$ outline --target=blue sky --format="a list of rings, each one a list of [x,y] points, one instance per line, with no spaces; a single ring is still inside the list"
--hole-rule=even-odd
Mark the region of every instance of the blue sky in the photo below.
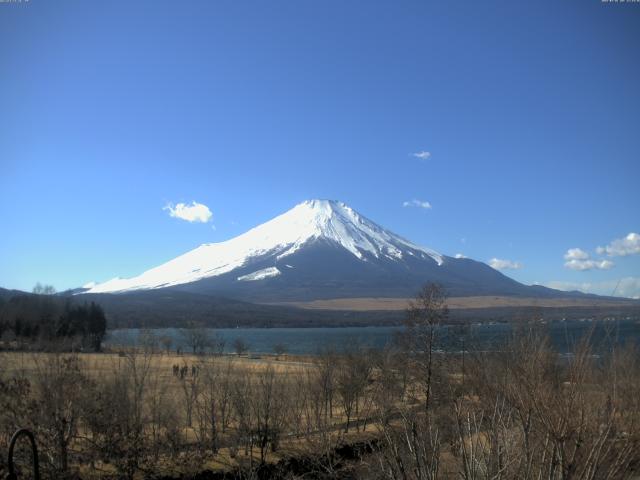
[[[595,251],[640,230],[640,60],[640,5],[581,0],[450,2],[292,1],[270,2],[220,1],[130,1],[32,0],[0,5],[0,287],[29,289],[39,280],[63,289],[118,276],[132,276],[204,243],[229,239],[309,198],[339,199],[396,233],[449,255],[460,253],[485,262],[497,257],[521,268],[502,270],[521,282],[573,287],[609,294],[622,278],[617,294],[640,295],[640,257],[634,236],[599,254]],[[208,222],[187,222],[171,216],[164,206],[195,201],[207,206],[213,215]],[[431,208],[402,205],[415,200],[429,203]],[[565,259],[568,249],[581,248]]]

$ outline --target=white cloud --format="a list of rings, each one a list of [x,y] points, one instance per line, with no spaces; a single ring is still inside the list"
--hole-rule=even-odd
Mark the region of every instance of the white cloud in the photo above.
[[[589,258],[589,254],[583,250],[579,248],[570,248],[564,256],[564,259],[569,261],[570,260],[585,260]]]
[[[613,267],[614,263],[610,260],[598,259],[591,259],[589,253],[579,248],[571,248],[565,253],[564,258],[566,260],[564,267],[572,270],[581,271],[586,271],[594,269],[607,270]]]
[[[427,201],[425,201],[414,199],[415,200],[407,201],[403,202],[403,207],[416,207],[426,209],[430,209],[432,208],[431,204]]]
[[[623,238],[614,240],[609,244],[604,247],[598,247],[596,250],[598,254],[605,254],[611,257],[616,256],[625,256],[640,253],[640,234],[632,232]]]
[[[212,219],[212,213],[206,205],[193,201],[191,205],[183,203],[179,203],[173,206],[173,204],[169,204],[162,209],[164,210],[168,210],[171,217],[178,218],[190,222],[197,222],[206,223]]]
[[[595,269],[607,270],[613,267],[614,263],[608,260],[602,260],[580,259],[574,258],[564,263],[565,268],[572,269],[570,270],[585,271]]]
[[[461,253],[457,253],[456,255],[455,253],[455,258],[458,259],[464,259],[468,258],[468,257]]]
[[[423,150],[423,151],[416,152],[411,154],[412,156],[421,160],[426,160],[430,158],[431,154],[430,152],[426,151]]]
[[[523,266],[520,262],[516,262],[509,260],[503,259],[493,258],[487,262],[491,267],[497,270],[514,269],[519,269]]]
[[[630,298],[640,298],[640,277],[628,277],[617,280],[612,280],[600,282],[584,282],[580,283],[560,281],[552,281],[547,283],[546,286],[552,288],[567,291],[577,290],[586,293],[591,293],[601,295],[611,296],[611,295]]]

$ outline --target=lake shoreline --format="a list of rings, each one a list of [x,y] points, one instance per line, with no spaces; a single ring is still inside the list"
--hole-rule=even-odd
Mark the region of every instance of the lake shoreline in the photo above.
[[[335,327],[318,327],[228,328],[200,329],[210,337],[224,341],[223,353],[233,353],[233,345],[239,340],[245,343],[249,354],[262,354],[273,353],[278,347],[293,355],[313,355],[324,349],[331,348],[340,350],[352,347],[383,348],[391,344],[393,340],[404,328],[400,325],[390,326]],[[592,331],[595,340],[620,344],[630,341],[640,344],[640,319],[632,317],[622,319],[597,320],[593,319],[523,322],[512,322],[500,321],[442,325],[437,329],[444,351],[460,350],[463,343],[478,349],[491,349],[509,340],[514,332],[522,328],[546,330],[553,344],[562,352],[568,352],[578,339]],[[151,329],[120,329],[110,330],[104,343],[105,347],[112,348],[138,346],[142,344],[155,344],[159,350],[162,342],[172,350],[189,351],[189,346],[185,335],[190,329],[173,328]]]

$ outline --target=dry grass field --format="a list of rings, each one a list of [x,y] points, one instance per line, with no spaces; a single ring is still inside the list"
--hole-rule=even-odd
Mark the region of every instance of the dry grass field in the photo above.
[[[277,356],[272,354],[256,357],[232,355],[219,356],[201,355],[179,355],[173,353],[154,353],[149,356],[149,362],[148,375],[166,383],[170,391],[176,390],[179,385],[174,381],[175,377],[172,370],[174,365],[189,367],[189,376],[193,366],[201,366],[229,364],[239,371],[244,371],[256,374],[270,369],[278,375],[298,375],[315,366],[309,357],[299,357],[288,355]],[[60,355],[55,353],[20,351],[0,352],[0,361],[2,365],[2,370],[5,376],[17,375],[32,379],[43,367]],[[77,354],[85,374],[90,378],[98,380],[106,375],[121,371],[124,367],[129,355],[142,356],[140,352],[130,350],[126,352],[86,353]]]
[[[91,353],[73,354],[17,351],[0,353],[0,379],[23,379],[33,386],[42,385],[51,374],[64,376],[64,359],[74,359],[82,385],[71,392],[57,392],[61,397],[68,394],[76,409],[85,410],[81,391],[100,390],[100,385],[121,381],[132,382],[123,394],[135,403],[140,400],[144,437],[136,440],[153,443],[173,429],[172,434],[179,437],[179,447],[170,452],[159,446],[152,461],[143,467],[138,465],[141,471],[151,469],[157,474],[178,476],[206,469],[227,471],[267,462],[274,463],[284,458],[328,452],[331,445],[369,440],[373,433],[373,427],[362,428],[361,419],[350,414],[351,431],[344,428],[347,417],[338,399],[328,412],[320,413],[324,407],[316,402],[315,420],[306,396],[308,384],[317,378],[319,365],[310,358],[285,355],[239,356],[183,355],[129,350],[125,352]],[[85,478],[123,477],[123,470],[115,463],[97,459],[88,464],[76,464],[73,469]],[[68,445],[69,456],[86,457],[87,439],[95,435],[78,421],[75,437]],[[260,428],[278,430],[277,448],[257,445]],[[213,426],[207,408],[214,409],[220,423],[215,440],[215,454],[211,449],[211,432],[202,431]],[[167,413],[170,418],[169,424],[158,425]],[[270,415],[277,424],[270,426],[266,417]],[[34,431],[42,427],[34,422],[29,425]],[[3,431],[5,444],[11,430]],[[174,372],[174,368],[184,369],[184,374]],[[121,408],[130,408],[130,402],[124,402]],[[276,443],[269,432],[268,443]],[[239,414],[232,409],[247,410]],[[44,393],[31,390],[32,394]]]
[[[518,297],[492,296],[472,296],[470,297],[451,297],[447,299],[448,307],[453,310],[460,309],[476,309],[510,307],[553,307],[557,308],[578,307],[613,307],[629,305],[633,305],[635,301],[623,299],[618,300],[606,299],[578,298],[559,298],[549,299]],[[342,298],[336,299],[317,300],[304,302],[282,302],[277,305],[285,305],[308,309],[329,310],[376,311],[392,311],[405,310],[411,299],[405,298]]]

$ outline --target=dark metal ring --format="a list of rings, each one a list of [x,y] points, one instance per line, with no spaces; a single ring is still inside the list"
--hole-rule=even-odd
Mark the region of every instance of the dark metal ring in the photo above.
[[[34,436],[32,432],[26,429],[18,429],[13,435],[10,441],[8,453],[8,468],[9,472],[6,477],[6,480],[17,480],[17,476],[14,469],[13,455],[16,442],[21,435],[27,436],[30,442],[32,451],[32,460],[35,480],[40,480],[38,456],[37,448]]]

